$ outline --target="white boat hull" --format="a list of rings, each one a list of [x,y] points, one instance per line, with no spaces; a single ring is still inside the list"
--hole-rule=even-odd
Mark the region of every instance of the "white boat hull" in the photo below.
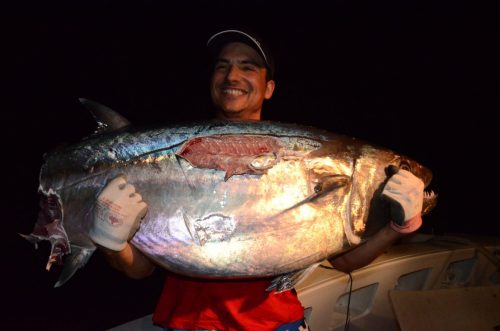
[[[500,238],[480,239],[470,240],[465,237],[435,237],[423,235],[417,235],[407,242],[395,245],[369,265],[351,273],[353,281],[349,307],[349,331],[374,330],[395,331],[403,329],[410,330],[412,326],[403,320],[404,313],[396,314],[402,301],[398,299],[398,309],[393,307],[390,294],[396,291],[434,291],[448,289],[485,288],[493,293],[500,289],[500,275],[498,264],[500,260]],[[349,276],[341,272],[319,267],[297,286],[298,296],[305,309],[305,315],[312,331],[343,331],[346,321],[350,284]],[[151,324],[151,314],[113,328],[108,331],[127,331],[131,330],[152,331],[163,330]],[[500,299],[495,301],[498,305],[498,323],[491,317],[492,328],[500,323]],[[444,305],[442,314],[455,314]],[[470,323],[476,323],[471,319],[476,318],[474,314],[467,314]],[[449,330],[458,330],[451,324]],[[331,266],[326,260],[322,265]]]

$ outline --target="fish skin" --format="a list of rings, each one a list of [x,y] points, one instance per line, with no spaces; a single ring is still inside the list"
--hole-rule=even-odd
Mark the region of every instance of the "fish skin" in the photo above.
[[[389,150],[352,138],[309,127],[273,122],[229,122],[211,121],[145,130],[130,129],[93,135],[75,144],[57,149],[48,154],[41,169],[39,191],[43,199],[57,197],[61,208],[62,226],[67,237],[66,246],[77,247],[82,256],[71,257],[71,270],[61,284],[89,259],[96,247],[88,236],[96,198],[107,182],[119,175],[125,175],[148,204],[148,213],[130,242],[162,267],[185,275],[210,278],[234,278],[276,276],[304,269],[326,258],[360,243],[362,239],[384,225],[389,220],[389,205],[379,197],[387,178],[386,169],[391,165],[398,167],[402,165],[424,181],[427,187],[433,174],[417,162]],[[280,146],[275,152],[277,161],[259,171],[240,171],[228,177],[228,170],[215,165],[211,168],[194,165],[177,153],[194,139],[209,137],[243,137],[271,139]],[[35,228],[29,240],[54,240],[49,233]],[[49,263],[61,261],[64,254],[71,255],[71,251],[60,252],[61,243],[49,259]],[[229,161],[238,159],[238,155],[229,156]],[[427,199],[435,204],[435,195]],[[37,225],[47,228],[48,224]]]

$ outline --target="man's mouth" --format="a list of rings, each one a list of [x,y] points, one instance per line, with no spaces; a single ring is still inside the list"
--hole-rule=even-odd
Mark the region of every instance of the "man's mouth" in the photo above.
[[[221,90],[223,94],[227,94],[233,96],[240,96],[246,94],[246,91],[240,89],[232,88],[222,88]]]

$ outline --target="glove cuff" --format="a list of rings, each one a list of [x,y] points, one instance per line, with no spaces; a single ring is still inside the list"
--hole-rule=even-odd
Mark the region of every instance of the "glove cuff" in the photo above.
[[[422,222],[421,213],[419,213],[402,224],[404,225],[399,225],[392,221],[391,220],[390,225],[393,230],[402,234],[406,234],[411,233],[419,229],[422,224]]]
[[[118,238],[109,234],[109,233],[104,232],[97,229],[91,228],[89,232],[89,236],[93,242],[104,247],[114,251],[122,251],[125,247],[127,242],[121,238]]]

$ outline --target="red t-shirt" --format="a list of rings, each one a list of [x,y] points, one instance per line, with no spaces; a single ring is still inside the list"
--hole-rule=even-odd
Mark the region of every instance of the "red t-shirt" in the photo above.
[[[297,321],[303,318],[303,308],[294,290],[279,293],[266,291],[271,279],[245,280],[216,280],[196,279],[169,273],[166,279],[163,290],[153,316],[153,322],[160,326],[187,330],[208,329],[214,329],[223,331],[266,330],[272,331],[281,325]]]

